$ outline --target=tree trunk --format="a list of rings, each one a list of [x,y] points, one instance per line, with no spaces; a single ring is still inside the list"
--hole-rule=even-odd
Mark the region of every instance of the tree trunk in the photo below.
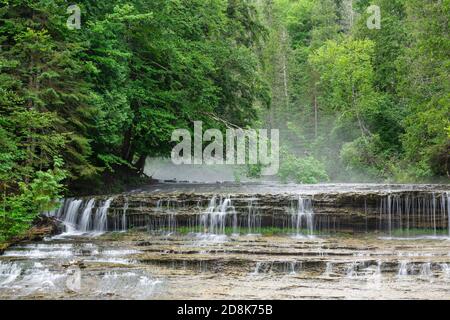
[[[131,148],[132,130],[132,126],[125,131],[121,154],[122,158],[128,161],[130,158]]]
[[[142,156],[141,154],[138,160],[134,165],[137,169],[139,173],[144,173],[145,163],[146,163],[147,155],[143,154]]]

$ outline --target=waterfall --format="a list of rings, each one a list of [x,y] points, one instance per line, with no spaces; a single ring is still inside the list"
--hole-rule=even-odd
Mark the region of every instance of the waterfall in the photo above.
[[[450,197],[448,192],[438,194],[434,193],[413,195],[389,194],[382,199],[379,205],[379,222],[380,230],[385,232],[391,236],[399,234],[409,236],[414,231],[420,232],[422,235],[437,236],[444,233],[446,228],[450,237]]]
[[[289,274],[294,275],[297,273],[296,270],[297,262],[290,262],[289,265],[289,272],[290,270]]]
[[[251,274],[252,275],[257,275],[259,274],[261,269],[263,265],[263,263],[261,262],[257,262],[254,270]]]
[[[377,261],[377,265],[376,272],[375,270],[374,276],[379,277],[381,277],[382,273],[382,263],[381,261]]]
[[[66,232],[70,232],[68,233],[74,232],[77,228],[77,224],[79,209],[83,202],[82,200],[69,200],[69,202],[67,210],[64,210],[65,214],[62,220],[66,228]]]
[[[257,233],[259,229],[260,231],[261,225],[261,217],[258,213],[257,206],[253,203],[257,201],[253,199],[250,199],[248,205],[248,214],[246,224],[247,222],[248,234]]]
[[[97,232],[103,232],[107,231],[107,213],[113,198],[107,199],[100,207],[95,210],[95,214],[93,214],[96,203],[96,200],[93,198],[88,200],[74,199],[69,199],[65,200],[63,205],[60,209],[49,212],[46,214],[55,218],[61,220],[65,227],[65,232],[71,234],[71,233],[96,231]]]
[[[399,269],[398,276],[402,277],[403,276],[407,276],[408,274],[408,263],[410,262],[406,261],[401,261],[400,264]]]
[[[205,233],[215,234],[222,235],[226,234],[227,221],[227,217],[231,212],[232,216],[232,223],[233,233],[237,233],[237,214],[232,204],[230,197],[220,198],[219,199],[214,195],[211,199],[209,205],[207,209],[202,215],[200,219],[200,223]]]
[[[347,267],[346,274],[347,278],[352,278],[357,276],[358,275],[357,272],[358,263],[357,262],[353,262]]]
[[[91,226],[91,218],[92,210],[95,204],[95,199],[90,199],[86,205],[86,206],[82,214],[81,219],[80,225],[78,229],[85,232],[89,231]]]
[[[309,198],[304,198],[299,195],[297,202],[297,206],[293,208],[292,217],[292,227],[296,229],[296,235],[298,236],[302,235],[302,230],[305,226],[308,236],[313,236],[314,231],[313,218],[312,200]]]
[[[326,262],[326,268],[324,274],[324,276],[330,276],[333,272],[333,263],[331,262]]]
[[[107,231],[107,216],[108,210],[113,199],[109,197],[105,202],[102,207],[98,208],[95,216],[94,223],[94,231],[104,232]]]
[[[124,205],[122,217],[122,230],[124,233],[127,229],[127,219],[126,215],[129,205],[128,198],[125,197],[124,201]]]
[[[433,276],[433,273],[431,269],[431,263],[424,263],[423,265],[422,263],[420,274],[422,277],[429,278]]]
[[[442,264],[441,265],[441,269],[443,274],[446,279],[450,278],[450,268],[448,264],[444,263]]]
[[[277,195],[241,194],[225,195],[191,194],[169,195],[167,199],[156,196],[142,197],[133,195],[119,196],[121,201],[115,201],[108,218],[109,206],[113,200],[77,199],[67,199],[61,208],[48,214],[64,222],[67,232],[105,231],[109,228],[116,231],[124,231],[132,227],[145,227],[149,230],[160,232],[196,232],[219,235],[244,233],[249,234],[265,233],[264,228],[274,228],[274,232],[285,233],[302,237],[312,237],[320,231],[332,230],[378,231],[391,237],[431,236],[436,237],[450,237],[450,192],[442,191],[430,192],[426,191],[395,191],[373,195],[350,195],[342,198],[335,195],[320,194],[313,197],[309,195]]]
[[[176,217],[178,210],[182,210],[185,206],[184,202],[182,200],[172,199],[168,199],[164,200],[160,199],[156,201],[156,206],[155,211],[160,215],[149,221],[148,228],[153,231],[163,231],[169,234],[173,233],[177,231],[178,222]]]

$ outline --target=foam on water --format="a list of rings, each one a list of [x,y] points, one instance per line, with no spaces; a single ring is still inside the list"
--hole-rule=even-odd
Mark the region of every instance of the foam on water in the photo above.
[[[0,262],[0,286],[3,286],[15,281],[20,274],[22,269],[15,263],[6,263]]]

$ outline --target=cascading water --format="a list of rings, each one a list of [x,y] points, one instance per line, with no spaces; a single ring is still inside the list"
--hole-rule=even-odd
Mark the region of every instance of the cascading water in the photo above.
[[[333,272],[333,263],[331,262],[326,262],[326,266],[324,274],[324,276],[330,276]]]
[[[248,210],[248,214],[246,224],[247,222],[247,230],[249,234],[256,233],[261,229],[261,217],[258,213],[256,202],[257,201],[253,199],[249,199]]]
[[[80,225],[78,229],[85,232],[89,231],[91,227],[91,221],[92,211],[95,205],[95,199],[92,199],[88,201],[84,210],[83,211],[81,218]]]
[[[127,199],[125,196],[124,209],[123,207],[122,222],[122,230],[124,233],[127,229],[127,211],[129,207],[128,197]]]
[[[399,267],[398,276],[403,277],[408,275],[409,263],[408,261],[401,261]]]
[[[251,274],[252,275],[257,275],[259,274],[261,269],[263,265],[263,263],[261,262],[257,262],[254,270]]]
[[[68,205],[67,210],[64,210],[63,224],[64,224],[66,228],[66,232],[70,232],[68,233],[74,232],[77,228],[77,222],[78,218],[79,210],[84,201],[80,200],[69,200],[69,204]]]
[[[352,262],[347,268],[346,274],[347,278],[352,278],[357,276],[358,275],[357,272],[358,263],[356,262]]]
[[[67,199],[60,209],[47,213],[48,216],[54,217],[62,222],[65,227],[65,232],[69,234],[76,233],[84,233],[93,231],[98,232],[103,232],[107,231],[108,223],[107,214],[113,198],[107,199],[100,208],[95,209],[96,204],[96,200],[93,198],[86,201],[78,199]],[[94,210],[96,214],[93,214]]]
[[[448,191],[441,194],[429,193],[431,194],[408,194],[404,195],[400,194],[389,194],[380,201],[379,208],[379,229],[386,232],[391,237],[397,234],[409,236],[413,234],[419,233],[418,235],[436,236],[444,234],[445,229],[450,237],[450,197]]]
[[[297,269],[296,271],[297,263],[295,262],[290,262],[289,265],[289,274],[293,275],[297,274]]]
[[[22,270],[21,269],[16,263],[4,263],[0,262],[0,286],[6,285],[12,282],[20,275]]]
[[[301,236],[305,227],[308,236],[313,236],[314,233],[312,200],[310,198],[306,198],[299,195],[296,205],[297,206],[293,206],[292,211],[292,227],[296,229],[296,235]]]
[[[213,196],[206,211],[202,215],[200,219],[200,224],[202,228],[205,233],[220,235],[226,235],[227,217],[232,216],[232,220],[231,225],[233,229],[233,233],[237,233],[237,215],[235,209],[232,205],[230,197],[220,198]]]
[[[382,273],[382,263],[381,261],[377,261],[377,267],[374,274],[375,277],[381,277]]]
[[[431,263],[425,263],[421,265],[420,275],[425,278],[429,278],[433,276],[433,273],[431,269]]]
[[[95,216],[94,223],[94,231],[103,232],[107,231],[107,216],[108,210],[113,199],[109,197],[105,202],[102,207],[98,208]]]

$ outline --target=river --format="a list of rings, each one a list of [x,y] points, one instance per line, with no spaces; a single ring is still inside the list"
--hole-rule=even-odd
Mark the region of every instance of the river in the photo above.
[[[46,214],[60,221],[64,232],[39,242],[22,243],[8,249],[0,258],[0,299],[21,299],[450,299],[450,209],[448,185],[415,185],[335,184],[308,186],[264,184],[159,184],[125,194],[64,200],[60,209]]]

